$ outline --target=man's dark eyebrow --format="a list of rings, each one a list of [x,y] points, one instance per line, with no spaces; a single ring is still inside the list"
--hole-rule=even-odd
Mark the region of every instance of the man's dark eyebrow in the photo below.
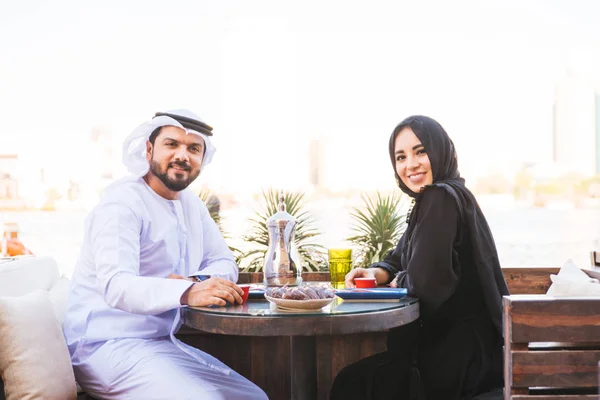
[[[421,147],[425,147],[420,143],[418,144],[414,146],[413,146],[412,150],[415,150]],[[396,151],[395,154],[399,154],[404,153],[404,150],[401,149],[401,150]]]
[[[192,143],[188,146],[200,146],[202,149],[204,146],[204,142],[202,141],[198,142]],[[171,141],[176,143],[179,144],[179,143],[176,139],[168,137],[164,137],[166,138],[163,138],[163,143],[167,141]]]

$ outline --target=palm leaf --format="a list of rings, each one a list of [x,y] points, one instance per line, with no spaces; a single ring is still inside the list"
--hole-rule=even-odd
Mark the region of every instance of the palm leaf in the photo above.
[[[354,263],[358,267],[365,267],[371,264],[382,260],[396,245],[406,227],[406,213],[401,210],[406,202],[400,197],[392,194],[384,198],[378,191],[374,200],[363,194],[363,207],[353,209],[351,215],[354,221],[352,228],[355,235],[346,239],[358,247],[358,253]]]
[[[216,197],[212,191],[208,190],[201,190],[198,194],[198,196],[203,202],[208,207],[209,202],[212,197]],[[211,217],[215,222],[219,228],[219,229],[223,234],[223,230],[221,224],[221,218],[220,214],[218,210],[210,209],[209,207],[209,213]]]
[[[220,214],[219,210],[212,208],[208,208],[210,217],[213,219],[225,240],[230,239],[229,233],[225,231],[222,224],[223,220]],[[208,190],[202,190],[198,193],[198,197],[208,206],[211,197],[216,197],[212,191]],[[238,248],[228,245],[229,249],[232,251],[235,260],[238,265],[241,259],[242,252]]]

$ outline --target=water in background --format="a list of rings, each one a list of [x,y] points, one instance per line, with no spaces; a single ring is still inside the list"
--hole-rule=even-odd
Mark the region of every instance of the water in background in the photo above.
[[[546,208],[535,208],[518,204],[510,199],[501,197],[491,198],[478,197],[479,202],[489,224],[497,246],[501,266],[561,266],[570,258],[580,267],[587,267],[591,265],[590,250],[600,251],[600,208],[580,208],[558,207],[554,209]],[[320,241],[323,245],[336,247],[343,243],[342,239],[351,235],[351,222],[350,213],[352,208],[350,204],[340,205],[338,200],[325,200],[312,210],[317,217],[320,229],[325,233]]]
[[[579,266],[586,267],[590,265],[589,251],[600,250],[600,210],[592,208],[552,209],[524,207],[510,202],[479,201],[488,220],[498,248],[501,264],[505,266],[545,265],[560,266],[570,257]],[[70,277],[77,259],[82,240],[84,219],[87,213],[83,211],[58,211],[52,212],[29,211],[25,212],[0,212],[1,221],[13,221],[19,224],[21,240],[37,255],[47,255],[56,259],[63,274]],[[353,203],[348,200],[334,198],[309,202],[309,206],[316,218],[317,227],[324,233],[317,241],[327,247],[336,247],[347,244],[343,240],[352,234],[350,213]],[[249,227],[249,218],[253,208],[253,204],[242,204],[235,208],[223,211],[223,224],[230,237],[229,244],[245,249],[249,245],[243,242],[242,237]]]

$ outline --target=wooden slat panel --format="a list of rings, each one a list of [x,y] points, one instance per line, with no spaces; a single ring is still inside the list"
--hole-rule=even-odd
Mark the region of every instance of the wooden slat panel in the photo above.
[[[516,395],[511,397],[511,400],[598,400],[598,395],[593,394],[589,395]]]
[[[503,267],[502,270],[511,295],[516,294],[545,294],[552,283],[550,277],[551,274],[556,274],[560,271],[560,267]],[[600,279],[600,271],[587,269],[583,269],[589,276]]]
[[[511,294],[545,294],[551,283],[550,275],[559,273],[560,267],[504,267],[502,270]],[[264,280],[262,272],[254,273],[244,272],[240,272],[239,276],[238,283],[260,283]],[[330,281],[330,276],[329,271],[323,271],[321,272],[304,272],[302,275],[304,281]],[[600,271],[583,270],[591,276],[600,279]]]
[[[238,372],[247,377],[253,382],[265,391],[269,399],[288,399],[291,393],[290,342],[289,337],[251,337],[246,350],[251,354],[250,370],[241,370],[245,373]],[[234,341],[242,340],[240,336],[235,336]],[[234,356],[236,359],[240,355],[238,351]]]
[[[555,267],[506,267],[501,269],[509,289],[510,294],[545,294],[547,291],[551,283],[550,274],[557,274],[561,268]]]
[[[372,355],[386,351],[387,332],[375,332],[371,333],[328,336],[318,336],[316,346],[317,360],[318,400],[327,400],[333,381],[342,368],[355,362]]]
[[[531,342],[528,347],[530,351],[553,350],[581,350],[585,349],[592,350],[600,350],[600,342]]]
[[[200,349],[214,356],[265,390],[270,399],[288,399],[290,395],[290,377],[289,338],[283,337],[258,337],[219,335],[206,333],[183,326],[176,336],[183,342]],[[372,355],[386,350],[386,344],[387,332],[372,332],[374,333],[322,336],[316,336],[317,399],[327,399],[330,388],[338,372],[347,365]]]
[[[520,387],[578,388],[587,387],[594,388],[598,387],[597,368],[600,357],[600,351],[582,351],[561,350],[557,351],[513,351],[511,355],[512,373],[512,388]]]
[[[550,275],[559,273],[560,267],[503,267],[502,271],[507,282],[511,294],[545,294],[551,283]],[[264,280],[262,272],[254,273],[244,272],[240,272],[239,276],[238,283],[260,283]],[[321,272],[304,272],[302,275],[304,281],[330,281],[330,276],[329,271],[323,271]],[[584,270],[588,275],[600,279],[600,271]]]
[[[264,389],[270,399],[290,399],[290,350],[289,337],[258,337],[223,335],[217,335],[195,331],[195,334],[180,330],[176,337],[187,344],[205,351],[218,359],[240,374]]]
[[[330,281],[330,275],[328,270],[323,272],[308,272],[302,273],[302,277],[304,282],[326,282]],[[263,283],[263,273],[261,272],[256,273],[244,272],[240,272],[238,279],[238,284],[259,283]]]
[[[509,340],[513,343],[544,342],[588,342],[597,338],[600,342],[600,297],[562,298],[554,298],[545,296],[525,295],[504,296],[505,323],[508,327]]]

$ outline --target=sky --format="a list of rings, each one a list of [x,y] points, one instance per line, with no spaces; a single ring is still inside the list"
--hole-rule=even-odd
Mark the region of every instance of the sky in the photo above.
[[[214,140],[218,150],[213,162],[199,178],[202,183],[221,191],[258,191],[264,187],[303,188],[308,182],[309,141],[318,139],[324,144],[323,181],[329,189],[391,189],[394,182],[387,151],[387,140],[395,125],[410,114],[426,114],[441,122],[457,146],[459,164],[468,181],[492,170],[510,175],[524,162],[549,162],[552,158],[552,110],[556,83],[569,74],[597,86],[600,81],[600,2],[571,0],[439,1],[182,1],[14,1],[0,0],[0,153],[18,153],[24,175],[44,165],[58,177],[71,176],[81,181],[95,169],[89,141],[91,130],[100,127],[113,133],[115,165],[119,163],[120,143],[129,132],[157,111],[188,107],[214,127]]]

